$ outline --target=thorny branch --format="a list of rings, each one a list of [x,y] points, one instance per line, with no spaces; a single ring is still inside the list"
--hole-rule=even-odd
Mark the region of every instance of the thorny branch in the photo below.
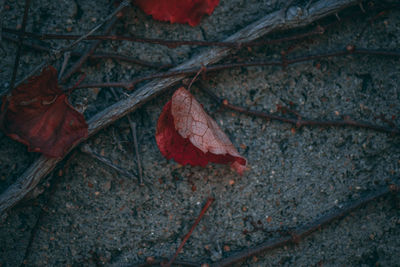
[[[233,110],[237,112],[253,116],[264,118],[269,120],[273,120],[280,121],[286,123],[292,124],[298,128],[305,126],[340,127],[350,126],[355,127],[369,129],[382,132],[390,133],[396,135],[400,135],[400,129],[393,127],[387,127],[359,121],[356,121],[347,116],[340,120],[323,120],[307,119],[300,115],[301,114],[296,113],[296,118],[292,118],[280,116],[272,113],[252,110],[229,103],[229,101],[225,99],[221,99],[208,88],[205,86],[200,85],[199,88],[210,96],[218,103],[222,105],[222,107]]]
[[[283,236],[276,238],[270,239],[259,245],[233,254],[215,263],[211,264],[212,267],[217,267],[230,266],[235,263],[240,262],[251,256],[265,252],[289,244],[295,244],[319,229],[327,225],[336,220],[338,220],[346,216],[353,211],[371,202],[390,194],[398,194],[400,191],[400,185],[397,178],[395,183],[378,188],[373,192],[366,195],[356,200],[344,204],[339,208],[335,207],[328,211],[322,216],[316,219],[311,222],[297,227],[291,232],[289,236]]]
[[[261,61],[256,61],[210,65],[206,66],[203,73],[220,71],[223,70],[236,68],[260,66],[277,66],[286,67],[293,64],[324,58],[344,56],[349,55],[376,55],[383,56],[400,57],[400,51],[394,50],[388,50],[382,49],[378,50],[374,49],[356,48],[355,46],[349,45],[344,49],[318,54],[313,54],[299,57],[287,58],[287,56],[283,55],[281,61],[273,61],[269,60]],[[76,88],[84,88],[118,87],[128,90],[133,90],[137,84],[141,82],[158,78],[163,78],[186,75],[196,74],[199,69],[197,68],[189,68],[175,71],[170,71],[152,74],[146,76],[140,77],[128,82],[91,83],[82,84]]]
[[[226,47],[239,49],[243,47],[250,47],[267,45],[276,44],[284,42],[303,39],[309,37],[323,34],[326,29],[318,25],[314,30],[302,34],[276,39],[259,41],[241,42],[242,41],[232,42],[228,41],[226,42],[208,41],[192,40],[188,41],[176,40],[169,40],[149,38],[141,38],[129,36],[111,35],[95,35],[89,36],[84,40],[120,41],[125,41],[137,43],[144,43],[161,45],[173,48],[186,45],[195,46],[205,46]],[[29,32],[21,33],[15,30],[8,28],[3,28],[4,32],[25,36],[36,39],[43,40],[50,40],[54,39],[61,40],[74,40],[79,39],[80,35],[47,34],[40,34]]]

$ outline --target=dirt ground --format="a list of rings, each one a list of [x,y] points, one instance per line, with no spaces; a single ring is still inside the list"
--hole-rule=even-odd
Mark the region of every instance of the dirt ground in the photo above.
[[[58,171],[44,180],[31,196],[9,211],[0,221],[0,266],[131,266],[145,262],[147,257],[164,258],[173,254],[209,196],[215,197],[215,201],[189,239],[178,259],[210,264],[232,253],[258,244],[271,237],[266,231],[244,232],[251,229],[250,217],[268,230],[294,227],[311,221],[330,209],[398,178],[400,171],[400,140],[398,136],[357,128],[307,127],[296,129],[291,125],[223,110],[193,84],[192,93],[228,135],[241,154],[247,158],[250,169],[241,177],[223,165],[209,164],[206,168],[185,166],[166,160],[158,150],[155,139],[155,126],[162,108],[172,95],[173,89],[159,96],[131,114],[138,127],[138,136],[145,186],[139,186],[138,181],[124,176],[78,150],[70,157],[63,176],[58,176]],[[332,57],[289,66],[285,69],[278,67],[254,67],[226,70],[208,75],[201,83],[222,98],[254,110],[276,112],[278,105],[290,107],[308,118],[337,119],[348,114],[353,119],[386,125],[378,116],[383,115],[398,127],[400,123],[400,59],[393,57],[352,55],[343,57]],[[273,250],[247,260],[240,266],[400,266],[400,219],[399,198],[392,196],[375,201],[309,236],[297,244]],[[280,51],[290,49],[293,56],[336,50],[349,44],[370,49],[400,49],[400,9],[392,9],[378,16],[378,4],[367,0],[364,4],[365,13],[354,7],[339,13],[341,20],[322,35],[284,44],[241,49],[226,60],[261,59],[280,59]],[[113,30],[115,34],[157,38],[191,40],[217,40],[224,39],[250,23],[284,6],[285,0],[222,0],[213,15],[205,17],[198,27],[157,22],[135,7],[131,8]],[[32,0],[27,29],[34,32],[83,34],[114,9],[108,0],[89,1],[77,0],[48,1]],[[136,173],[136,163],[128,121],[124,117],[86,142],[96,151],[122,167]],[[98,50],[123,53],[146,61],[177,64],[208,48],[185,46],[174,48],[152,45],[113,41],[103,42]],[[26,152],[26,147],[0,134],[0,192],[4,191],[39,155]],[[87,82],[125,81],[155,71],[150,68],[109,60],[90,60],[83,68]],[[89,118],[116,101],[108,89],[87,89],[74,91],[70,99]],[[17,45],[3,39],[0,66],[0,90],[8,89]],[[3,26],[15,29],[21,24],[25,0],[7,0],[3,16]],[[41,62],[45,54],[25,49],[18,72],[19,79]],[[335,15],[318,22],[322,25],[337,21]],[[48,41],[55,47],[65,45],[64,41]],[[309,28],[288,32],[283,35],[305,32],[317,24]],[[82,50],[89,42],[82,42],[77,49]],[[297,6],[305,6],[307,1],[296,1]],[[117,93],[123,97],[123,89],[116,88]],[[68,85],[73,85],[79,76],[75,76]],[[268,37],[279,38],[280,33]],[[60,69],[62,59],[55,66]]]

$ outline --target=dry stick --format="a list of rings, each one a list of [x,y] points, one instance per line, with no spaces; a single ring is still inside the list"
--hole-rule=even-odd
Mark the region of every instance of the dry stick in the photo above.
[[[50,62],[58,58],[63,53],[71,50],[80,42],[92,34],[103,25],[103,24],[111,19],[117,14],[124,8],[130,4],[130,0],[124,0],[112,13],[105,18],[97,25],[88,32],[70,44],[62,48],[54,50],[52,50],[49,56],[41,63],[36,66],[32,71],[19,81],[15,85],[18,86],[24,82],[33,75],[39,70],[40,70]]]
[[[362,55],[376,55],[383,56],[400,57],[400,51],[386,50],[381,49],[379,50],[374,49],[356,48],[350,45],[344,49],[323,53],[291,58],[282,57],[282,60],[278,61],[272,61],[268,60],[264,61],[255,61],[235,63],[231,63],[210,65],[205,68],[204,72],[212,72],[235,68],[259,66],[278,66],[285,67],[292,64],[314,60],[323,58],[343,56],[355,54]],[[118,82],[96,83],[82,84],[76,88],[90,88],[113,87],[121,87],[127,90],[133,90],[138,83],[148,80],[185,75],[196,74],[198,71],[198,67],[196,68],[191,68],[169,71],[160,73],[150,74],[146,76],[140,77],[128,82]]]
[[[90,59],[112,59],[126,62],[143,66],[152,68],[161,69],[167,69],[173,67],[173,64],[154,63],[141,60],[122,54],[102,52],[97,52],[90,55],[89,56]],[[49,52],[52,50],[45,46],[31,43],[29,42],[23,42],[23,45],[32,49],[43,52]],[[3,34],[3,39],[6,40],[17,43],[18,39]],[[70,51],[71,57],[81,57],[84,53],[77,51]]]
[[[138,178],[129,171],[113,163],[109,159],[105,157],[100,155],[92,150],[88,144],[85,144],[80,147],[80,149],[81,151],[94,158],[107,166],[108,166],[121,174],[131,179],[136,179]]]
[[[300,115],[296,113],[297,118],[289,118],[277,115],[271,113],[251,110],[250,109],[231,104],[225,99],[223,100],[220,98],[205,86],[200,85],[199,88],[213,98],[217,103],[222,104],[223,107],[242,113],[249,115],[283,122],[295,125],[298,129],[304,126],[316,126],[339,127],[351,126],[353,127],[369,129],[377,131],[400,135],[400,129],[393,127],[388,127],[372,124],[366,122],[356,121],[349,118],[345,118],[341,120],[315,120],[307,119]]]
[[[277,238],[271,239],[261,244],[234,254],[210,265],[213,267],[218,267],[229,266],[242,261],[251,256],[280,247],[290,244],[295,244],[297,243],[314,232],[336,220],[341,219],[353,211],[369,203],[392,193],[400,193],[400,186],[397,180],[395,184],[380,187],[373,192],[362,197],[357,200],[346,203],[340,208],[334,208],[330,210],[324,215],[307,224],[297,227],[292,231],[290,236],[285,236]]]
[[[31,0],[25,0],[25,5],[23,18],[22,22],[22,26],[20,32],[22,33],[19,37],[17,50],[14,63],[12,75],[10,82],[9,91],[14,88],[14,85],[16,77],[20,59],[21,54],[22,50],[22,45],[24,37],[23,33],[24,34],[27,22],[28,15],[30,6]]]
[[[189,41],[175,40],[170,40],[147,38],[141,38],[128,36],[110,35],[95,35],[89,36],[84,40],[120,41],[123,41],[154,44],[166,46],[170,48],[174,48],[180,46],[188,45],[193,46],[206,46],[225,47],[236,48],[260,46],[280,43],[290,41],[302,39],[312,36],[319,35],[323,34],[325,30],[322,26],[318,26],[313,30],[305,33],[287,37],[277,39],[265,40],[261,41],[241,42],[227,42],[205,41],[193,40]],[[76,40],[81,36],[77,35],[51,34],[39,34],[28,32],[26,32],[22,35],[41,40],[50,40],[54,39],[63,40]],[[16,34],[20,35],[19,32],[9,28],[3,28],[4,32]]]
[[[351,5],[357,4],[358,0],[321,0],[312,4],[309,8],[309,12],[283,17],[281,11],[274,12],[251,24],[229,37],[224,41],[250,41],[258,38],[273,31],[284,30],[302,27],[314,21],[335,13]],[[88,122],[88,137],[90,137],[100,130],[106,127],[127,114],[134,111],[145,103],[161,93],[169,87],[175,85],[186,76],[182,75],[165,79],[161,79],[147,83],[137,90],[132,93],[128,98],[121,100],[93,116]],[[20,201],[23,197],[35,187],[43,177],[50,173],[51,171],[62,158],[48,158],[42,155],[33,163],[26,170],[9,188],[0,195],[0,215]],[[231,48],[218,47],[207,50],[193,57],[184,63],[174,68],[174,71],[191,68],[199,68],[203,65],[206,66],[217,62],[229,55],[233,52]],[[83,138],[73,146],[71,150],[84,140]]]
[[[186,234],[178,248],[175,253],[168,262],[164,265],[162,266],[169,267],[170,267],[180,252],[187,241],[198,224],[210,206],[214,201],[216,199],[209,197],[206,203],[202,209],[199,215],[192,226],[188,233]]]

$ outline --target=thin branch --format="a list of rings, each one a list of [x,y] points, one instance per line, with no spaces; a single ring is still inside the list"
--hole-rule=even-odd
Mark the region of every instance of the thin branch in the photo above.
[[[164,261],[165,263],[166,259],[155,259],[148,262],[140,264],[135,264],[130,267],[146,267],[157,266],[161,266]],[[190,261],[176,260],[175,259],[174,263],[179,266],[194,267],[200,267],[200,264],[195,262]]]
[[[325,58],[352,55],[372,55],[381,56],[400,57],[400,51],[395,50],[373,49],[357,48],[349,44],[345,49],[322,53],[290,58],[284,57],[279,61],[275,60],[255,61],[235,63],[218,64],[206,66],[204,72],[212,72],[236,68],[259,66],[280,66],[284,68],[286,66],[298,63]],[[197,73],[199,68],[191,68],[169,71],[160,73],[150,74],[146,76],[140,77],[128,82],[118,82],[96,83],[89,83],[80,85],[78,88],[91,88],[114,87],[119,87],[128,90],[134,89],[137,84],[141,82],[158,78],[163,78],[195,74]]]
[[[58,74],[58,79],[60,79],[62,77],[65,70],[71,57],[71,53],[70,52],[66,52],[65,54],[64,52],[64,57],[62,65],[60,70]]]
[[[47,58],[41,63],[36,66],[32,71],[19,81],[17,82],[16,86],[18,86],[24,82],[38,71],[40,70],[50,62],[56,59],[62,54],[65,52],[72,50],[78,43],[92,34],[98,29],[106,22],[113,18],[116,15],[124,8],[130,4],[130,0],[124,0],[112,13],[105,18],[97,25],[88,32],[72,43],[66,46],[59,49],[53,50],[52,50]]]
[[[220,104],[225,108],[233,110],[237,112],[253,116],[264,118],[270,120],[275,120],[294,125],[298,128],[305,126],[311,126],[334,127],[343,127],[350,126],[359,128],[363,128],[392,134],[396,135],[400,135],[400,129],[393,127],[388,127],[372,124],[366,122],[356,121],[346,117],[341,120],[319,120],[305,119],[301,114],[296,113],[296,118],[289,118],[266,112],[256,111],[246,108],[231,104],[225,98],[224,100],[220,98],[205,86],[200,85],[199,88],[213,98],[216,102]]]
[[[168,40],[156,38],[144,38],[128,36],[112,35],[94,35],[88,36],[85,40],[120,41],[125,41],[137,43],[145,43],[166,46],[170,48],[174,48],[187,45],[192,46],[197,46],[226,47],[240,49],[238,48],[247,47],[262,46],[303,39],[309,37],[323,34],[325,31],[324,27],[318,26],[308,32],[287,37],[276,39],[245,42],[246,41],[229,42],[231,41],[224,42],[212,41],[190,40]],[[22,35],[32,38],[42,40],[75,40],[79,38],[79,35],[63,34],[39,34],[30,32],[26,32]],[[9,28],[3,28],[4,32],[21,35],[19,32]]]
[[[102,20],[99,24],[92,28],[90,31],[83,35],[79,35],[77,39],[74,42],[67,46],[61,49],[60,52],[63,52],[71,50],[74,47],[79,43],[84,40],[90,36],[101,27],[102,27],[104,23],[111,20],[116,16],[118,16],[121,11],[126,7],[130,5],[130,1],[128,0],[124,0],[112,13],[103,19]]]
[[[140,155],[138,144],[137,136],[136,123],[132,120],[130,115],[127,116],[131,131],[136,157],[137,165],[139,177],[139,183],[142,187],[144,185],[143,180],[143,172]]]
[[[209,197],[206,203],[202,209],[199,215],[192,226],[188,233],[186,234],[178,248],[175,253],[165,265],[162,266],[169,267],[170,267],[178,255],[189,238],[193,232],[194,230],[201,220],[205,213],[214,201],[216,199]]]
[[[309,13],[283,17],[281,11],[274,12],[251,24],[229,37],[224,41],[252,41],[260,37],[273,31],[297,28],[305,26],[314,21],[335,13],[351,5],[357,4],[358,0],[319,0],[310,5]],[[164,91],[171,86],[175,85],[183,79],[185,75],[163,79],[147,83],[132,93],[128,98],[121,100],[92,117],[88,122],[89,127],[88,132],[88,137],[92,136],[97,132],[106,127],[127,114],[134,111],[145,103]],[[62,158],[49,158],[41,156],[5,191],[0,196],[0,215],[17,203],[38,184],[40,180],[50,172]],[[219,47],[207,50],[193,57],[184,63],[174,68],[173,71],[178,71],[183,69],[194,68],[198,70],[202,65],[207,66],[215,63],[228,56],[233,52],[231,48],[226,48]],[[71,150],[85,140],[80,140],[69,150]]]
[[[173,67],[173,64],[154,63],[141,60],[122,54],[102,52],[97,52],[90,55],[89,56],[90,59],[112,59],[139,65],[152,68],[161,69],[167,69]],[[29,48],[42,52],[51,52],[51,49],[45,46],[31,43],[26,41],[22,44]],[[17,43],[18,39],[3,34],[3,39],[6,40]],[[70,51],[71,57],[81,57],[84,53],[77,51]]]
[[[311,222],[295,228],[290,234],[290,236],[285,236],[268,240],[261,244],[233,254],[210,265],[213,267],[218,267],[229,266],[242,261],[249,257],[284,246],[285,245],[297,243],[314,232],[336,220],[338,220],[346,216],[350,213],[359,208],[366,205],[366,204],[391,194],[400,192],[400,186],[397,180],[396,183],[377,188],[374,192],[368,194],[356,200],[346,203],[339,208],[337,207],[333,208],[320,217]]]
[[[28,16],[31,0],[26,0],[25,3],[24,12],[21,29],[20,30],[21,35],[19,35],[17,50],[14,63],[12,75],[9,87],[9,92],[13,87],[14,89],[14,85],[16,77],[20,59],[21,54],[22,50],[22,45],[24,37],[24,34],[26,27]]]
[[[69,78],[76,72],[79,71],[82,66],[90,56],[90,55],[94,53],[94,52],[101,43],[101,40],[97,40],[97,41],[91,44],[90,47],[85,50],[82,55],[77,62],[75,62],[68,72],[60,78],[60,83],[64,83]],[[117,16],[112,17],[105,27],[104,33],[108,34],[111,32],[119,18],[121,17],[121,15],[117,15]]]

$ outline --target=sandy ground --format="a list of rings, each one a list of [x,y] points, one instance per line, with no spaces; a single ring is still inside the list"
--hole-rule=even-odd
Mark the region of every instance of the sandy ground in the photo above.
[[[144,261],[148,257],[168,257],[173,254],[209,196],[213,196],[215,200],[184,248],[178,259],[210,263],[227,256],[232,252],[256,245],[271,237],[265,232],[243,233],[251,228],[249,216],[269,230],[300,225],[311,221],[328,210],[390,181],[400,173],[399,137],[364,129],[307,127],[293,130],[293,126],[221,110],[216,103],[198,89],[195,84],[191,91],[231,139],[241,153],[248,159],[250,170],[240,177],[225,166],[209,164],[206,168],[181,166],[162,157],[155,142],[155,125],[162,108],[171,96],[173,90],[159,96],[132,114],[133,120],[137,123],[145,186],[139,186],[138,181],[125,177],[78,150],[71,158],[63,176],[52,175],[43,181],[35,193],[44,192],[36,197],[27,199],[11,210],[0,222],[0,266],[20,266],[23,261],[28,266],[130,266]],[[400,126],[400,59],[380,56],[345,56],[292,65],[283,70],[277,67],[254,67],[222,71],[208,76],[202,84],[230,102],[261,111],[276,111],[278,105],[290,106],[306,117],[336,119],[343,115],[377,124],[385,124],[376,117],[382,114]],[[400,262],[400,219],[399,198],[388,197],[364,206],[344,219],[333,223],[295,245],[273,250],[244,262],[242,266],[337,266],[398,266]],[[292,56],[340,49],[351,43],[358,47],[396,49],[400,48],[400,10],[394,9],[368,22],[377,12],[367,4],[369,11],[364,15],[356,8],[345,11],[340,16],[350,18],[329,29],[323,35],[296,42],[241,50],[227,60],[256,59],[279,59],[281,50],[292,49]],[[285,1],[269,0],[222,0],[213,15],[205,18],[198,27],[156,22],[136,8],[131,8],[115,28],[115,33],[157,38],[215,40],[223,39],[268,13],[280,9]],[[33,0],[27,30],[37,32],[84,33],[113,10],[108,0],[93,1],[73,0],[53,1]],[[92,148],[126,169],[137,172],[128,121],[121,119],[88,141]],[[172,49],[155,45],[109,42],[101,45],[99,51],[121,52],[146,61],[177,64],[206,49],[186,46]],[[27,152],[24,146],[1,134],[0,141],[0,190],[4,191],[39,155]],[[144,67],[108,60],[88,62],[83,69],[88,81],[121,81],[155,71]],[[76,106],[85,107],[85,116],[89,118],[115,101],[108,89],[92,89],[73,92],[71,99]],[[1,90],[8,87],[17,45],[4,41],[0,64]],[[14,29],[21,23],[24,1],[7,0],[3,25]],[[18,74],[21,78],[43,59],[44,54],[25,49]],[[335,16],[319,22],[325,24],[336,21]],[[66,43],[53,41],[55,47]]]

